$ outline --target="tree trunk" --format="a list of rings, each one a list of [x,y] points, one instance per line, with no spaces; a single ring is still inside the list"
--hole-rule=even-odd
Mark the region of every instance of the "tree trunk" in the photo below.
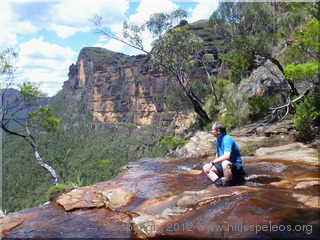
[[[43,161],[41,157],[37,148],[37,146],[34,146],[34,145],[30,143],[32,146],[34,150],[35,154],[35,156],[40,166],[50,173],[54,185],[58,185],[58,178],[56,173],[54,169]]]
[[[184,77],[178,76],[180,75],[176,73],[178,72],[171,69],[168,70],[173,73],[177,78],[178,81],[180,85],[183,89],[192,103],[195,111],[205,123],[209,123],[211,120],[208,116],[206,112],[202,107],[202,105],[199,99],[196,95],[191,89],[187,89],[184,83],[183,78]],[[186,82],[188,82],[187,80]]]
[[[200,102],[194,97],[194,94],[192,90],[188,90],[190,91],[186,91],[188,97],[191,101],[193,105],[195,111],[205,123],[209,123],[211,121],[206,112],[202,107]]]
[[[50,173],[54,185],[58,185],[58,179],[57,175],[55,171],[52,167],[45,163],[39,153],[38,148],[35,142],[33,137],[29,132],[28,128],[27,127],[27,132],[29,133],[29,137],[28,135],[23,135],[19,133],[9,130],[2,122],[1,125],[1,127],[6,133],[20,137],[26,140],[31,146],[34,151],[35,155],[36,158],[40,166]]]
[[[274,58],[269,54],[265,54],[265,57],[270,60],[273,64],[275,64],[282,73],[284,76],[284,70],[282,66],[278,60]],[[290,87],[291,91],[294,95],[299,95],[299,94],[294,84],[291,80],[286,79]]]

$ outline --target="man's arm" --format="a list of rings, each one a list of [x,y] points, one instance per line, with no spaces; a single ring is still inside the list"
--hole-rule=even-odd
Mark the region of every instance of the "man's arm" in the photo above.
[[[215,156],[211,156],[206,159],[210,159],[208,160],[212,159],[213,159],[213,160],[219,157],[219,153],[217,152],[213,155]]]
[[[211,162],[213,165],[221,162],[227,160],[229,160],[231,155],[231,152],[225,152],[224,155],[223,155],[219,157],[217,153],[216,154],[216,159],[215,159],[212,161]]]

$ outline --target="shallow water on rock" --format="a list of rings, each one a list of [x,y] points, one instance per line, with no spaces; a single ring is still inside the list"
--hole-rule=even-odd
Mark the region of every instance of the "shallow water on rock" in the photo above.
[[[21,211],[8,216],[4,220],[4,237],[13,238],[126,238],[136,237],[153,238],[188,237],[205,238],[238,238],[275,237],[282,238],[317,237],[319,226],[318,214],[319,204],[317,204],[319,191],[318,176],[318,168],[310,165],[305,165],[287,161],[273,160],[263,161],[253,158],[244,158],[244,163],[246,174],[246,182],[244,186],[237,186],[225,188],[216,188],[210,180],[202,172],[202,166],[208,159],[145,159],[133,162],[124,168],[116,178],[106,182],[98,183],[90,187],[83,187],[64,195],[56,201],[40,207]]]

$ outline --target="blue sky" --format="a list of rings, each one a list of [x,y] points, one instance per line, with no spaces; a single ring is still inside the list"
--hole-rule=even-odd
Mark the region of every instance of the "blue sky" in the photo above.
[[[2,0],[0,6],[0,30],[2,34],[0,41],[0,49],[3,50],[9,47],[14,47],[19,51],[18,70],[15,77],[15,82],[29,81],[41,83],[41,89],[50,96],[54,95],[62,88],[63,82],[67,80],[68,68],[72,63],[76,63],[79,52],[83,47],[90,46],[104,47],[110,50],[124,53],[129,55],[133,55],[141,53],[130,48],[113,40],[107,39],[101,35],[94,33],[92,24],[88,19],[92,18],[96,14],[102,16],[105,26],[109,27],[115,34],[121,35],[123,21],[126,20],[137,23],[147,20],[152,13],[171,11],[178,8],[182,8],[188,12],[188,21],[192,22],[203,19],[207,19],[218,6],[218,0],[138,0],[133,1],[125,0],[54,0],[50,1],[42,0],[35,1],[21,0]],[[146,49],[150,48],[150,38],[146,33],[144,44]]]

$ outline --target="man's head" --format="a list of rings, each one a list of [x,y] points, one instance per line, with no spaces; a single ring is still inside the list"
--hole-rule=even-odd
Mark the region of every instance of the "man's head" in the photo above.
[[[221,122],[216,122],[212,125],[212,129],[211,131],[214,137],[218,137],[221,134],[226,132],[226,126]]]

